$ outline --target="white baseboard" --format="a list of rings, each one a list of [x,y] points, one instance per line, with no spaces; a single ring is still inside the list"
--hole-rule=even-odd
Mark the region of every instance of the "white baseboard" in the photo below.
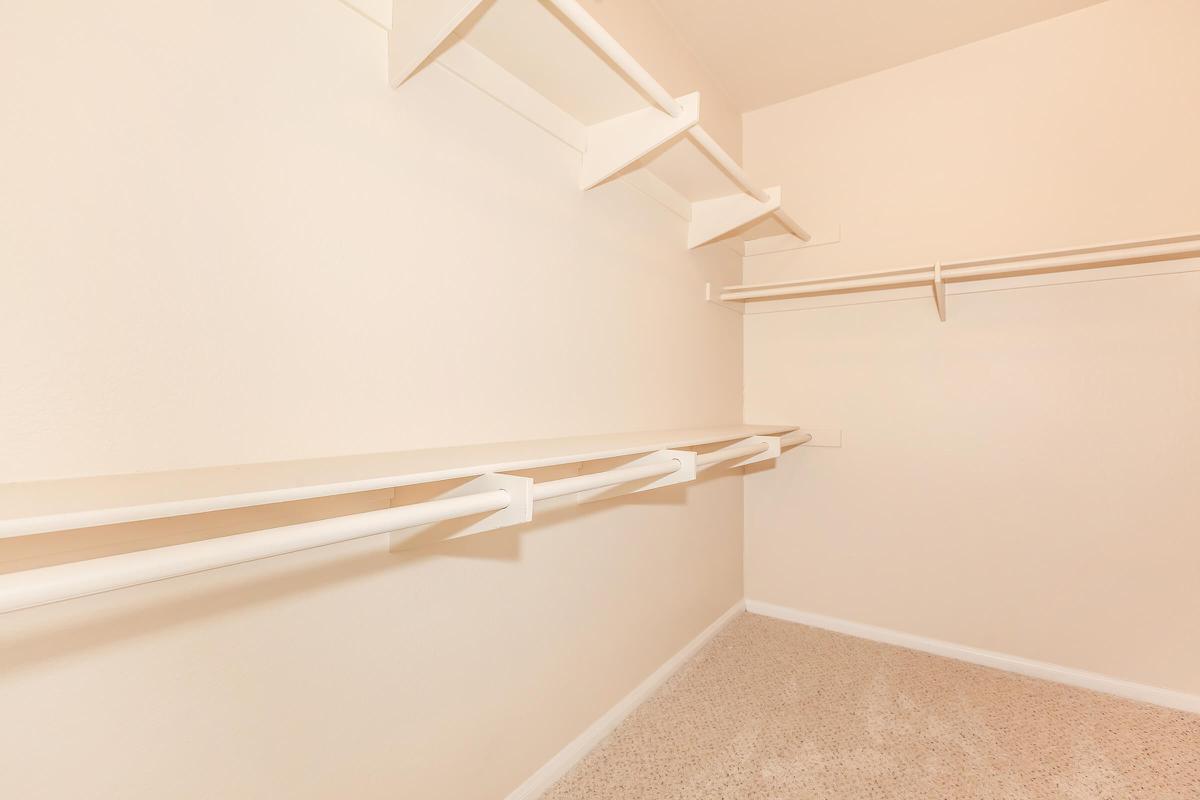
[[[1200,714],[1200,696],[1131,682],[1085,671],[868,625],[748,599],[745,608],[751,613],[820,628],[864,639],[886,643],[1014,673],[1105,693],[1169,708]]]
[[[592,724],[535,773],[507,796],[507,800],[533,800],[543,793],[586,755],[610,733],[634,710],[649,697],[726,625],[745,609],[745,602],[739,601],[660,667],[606,713]]]

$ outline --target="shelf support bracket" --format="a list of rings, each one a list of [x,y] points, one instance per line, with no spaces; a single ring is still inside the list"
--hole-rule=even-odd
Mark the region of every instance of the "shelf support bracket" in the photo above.
[[[710,282],[706,282],[705,287],[705,301],[725,310],[740,315],[746,314],[745,305],[721,300],[720,297],[720,288],[715,286]]]
[[[389,53],[389,80],[392,87],[398,87],[423,67],[425,63],[455,31],[485,0],[393,0],[393,23],[388,35]]]
[[[394,552],[412,549],[531,521],[533,514],[533,479],[500,473],[487,473],[429,499],[446,499],[496,490],[506,490],[512,498],[509,506],[481,517],[469,517],[439,522],[393,532],[389,536],[389,550]]]
[[[940,321],[945,322],[947,319],[946,296],[945,285],[943,278],[941,261],[935,262],[933,284],[933,290],[935,302]]]
[[[683,110],[679,116],[673,116],[656,108],[646,108],[589,126],[587,130],[587,145],[583,154],[580,184],[583,190],[590,189],[621,173],[635,162],[662,146],[682,136],[699,121],[699,93],[695,92],[677,99]]]
[[[767,217],[779,209],[781,201],[781,188],[777,186],[764,190],[769,198],[761,203],[745,193],[692,203],[692,216],[688,232],[688,248],[692,249],[711,242]]]
[[[577,496],[578,503],[583,504],[651,490],[695,480],[697,475],[696,452],[681,450],[661,450],[646,455],[621,465],[627,467],[678,460],[681,466],[671,474],[632,483],[579,492]]]

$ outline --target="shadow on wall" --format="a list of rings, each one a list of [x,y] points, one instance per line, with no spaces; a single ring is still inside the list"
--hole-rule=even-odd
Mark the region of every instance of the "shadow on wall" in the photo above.
[[[403,550],[388,553],[384,535],[265,560],[276,570],[274,574],[238,566],[221,570],[225,579],[200,589],[178,587],[186,596],[165,596],[162,591],[125,603],[90,605],[86,598],[4,616],[0,639],[0,675],[12,674],[49,661],[278,600],[411,567],[429,559],[444,558],[520,561],[522,537],[589,517],[617,504],[629,506],[686,506],[690,483],[579,505],[572,496],[539,503],[533,522],[447,541],[437,540],[452,535],[456,529],[433,526],[419,541],[410,539]],[[186,526],[189,541],[262,528],[265,517],[261,507],[193,516],[210,518],[206,524]],[[357,507],[342,514],[388,507],[391,491],[363,493],[357,500]],[[520,472],[540,482],[579,474],[575,465]],[[179,543],[179,530],[166,534],[172,541],[155,541],[144,533],[125,552]],[[107,527],[144,529],[154,525],[179,526],[174,519]],[[416,495],[446,490],[462,480],[431,487],[411,487]],[[719,468],[698,475],[696,483],[705,483],[729,473]],[[399,492],[397,504],[411,502],[408,489]],[[311,559],[319,552],[317,564],[298,564],[297,559]],[[27,625],[21,617],[27,614],[39,615]],[[297,516],[274,510],[273,518]],[[346,509],[347,498],[340,498],[339,506]],[[74,560],[60,555],[53,561]],[[278,505],[295,506],[313,501]],[[315,518],[310,510],[301,516]]]

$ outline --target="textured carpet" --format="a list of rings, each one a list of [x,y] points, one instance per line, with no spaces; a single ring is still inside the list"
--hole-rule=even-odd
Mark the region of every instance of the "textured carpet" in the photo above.
[[[1200,799],[1200,717],[749,614],[737,618],[594,751],[543,796],[543,800],[869,800],[903,798],[930,800],[1192,800]]]

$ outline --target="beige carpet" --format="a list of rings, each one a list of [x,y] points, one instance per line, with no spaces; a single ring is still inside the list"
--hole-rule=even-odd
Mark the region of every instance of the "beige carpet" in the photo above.
[[[741,615],[579,765],[544,795],[542,800],[874,800],[900,798],[927,800],[1200,800],[1200,717],[1168,710],[753,615]]]

